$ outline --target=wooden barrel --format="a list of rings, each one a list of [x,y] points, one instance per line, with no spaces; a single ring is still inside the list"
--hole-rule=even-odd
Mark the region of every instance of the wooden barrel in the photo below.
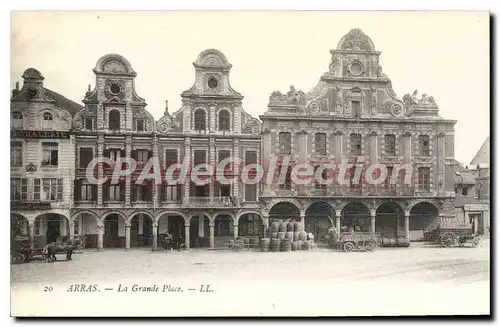
[[[302,224],[299,222],[295,222],[293,223],[294,227],[294,231],[301,231],[302,229]]]
[[[297,251],[299,248],[299,242],[297,241],[293,241],[292,244],[292,251]]]
[[[271,233],[270,237],[273,238],[278,238],[278,232],[275,232]]]
[[[287,231],[293,232],[294,230],[294,226],[293,222],[288,222],[287,225]]]
[[[300,250],[298,251],[303,250],[303,245],[304,241],[299,240],[298,242],[297,240],[298,246],[298,250]]]
[[[262,252],[269,252],[270,248],[270,239],[268,238],[262,238],[260,241],[260,247]]]
[[[279,228],[279,230],[277,231],[282,232],[286,232],[287,227],[287,223],[280,223]]]
[[[397,241],[397,246],[400,247],[409,247],[410,243],[408,239],[406,238],[398,238]]]
[[[281,251],[284,252],[288,252],[292,250],[292,241],[288,239],[283,239],[281,243]]]
[[[397,244],[397,240],[395,238],[391,238],[389,239],[390,241],[390,247],[395,247]]]
[[[281,240],[278,238],[272,238],[271,241],[270,248],[272,252],[278,252],[280,249]]]
[[[282,240],[285,238],[286,232],[278,232],[278,237],[281,241]]]
[[[302,245],[302,249],[305,250],[310,250],[312,247],[312,242],[310,241],[304,241]]]
[[[294,231],[293,234],[293,240],[295,241],[299,241],[300,239],[300,231]]]
[[[251,245],[255,245],[259,244],[259,238],[257,237],[250,237],[249,240],[249,244]]]
[[[307,232],[303,231],[301,231],[299,235],[299,240],[302,241],[307,241]]]
[[[294,239],[294,232],[292,231],[288,231],[286,232],[285,233],[285,239],[289,239],[291,241],[295,240]]]
[[[271,232],[278,232],[279,230],[280,223],[278,222],[272,222],[271,226],[270,229],[271,227]]]

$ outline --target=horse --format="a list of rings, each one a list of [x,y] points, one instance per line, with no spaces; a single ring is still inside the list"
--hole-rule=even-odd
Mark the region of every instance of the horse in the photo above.
[[[74,250],[82,245],[82,239],[78,238],[72,240],[68,238],[66,241],[58,242],[52,242],[47,244],[44,248],[42,252],[47,262],[52,262],[57,260],[55,254],[59,252],[66,253],[66,261],[71,261],[72,259],[71,257]]]
[[[165,249],[167,252],[169,248],[171,249],[175,248],[176,250],[180,252],[181,238],[182,237],[176,236],[171,235],[173,234],[168,233],[167,232],[165,236],[165,240],[164,247],[165,245]]]

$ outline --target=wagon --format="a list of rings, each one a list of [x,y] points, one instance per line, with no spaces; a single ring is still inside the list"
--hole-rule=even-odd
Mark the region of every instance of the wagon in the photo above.
[[[333,246],[338,250],[342,250],[346,252],[350,252],[354,250],[371,251],[375,250],[377,246],[378,241],[380,238],[380,233],[364,232],[340,232],[340,234],[335,234],[332,228],[329,232],[331,241]]]
[[[429,227],[424,233],[425,238],[430,241],[441,245],[444,247],[453,247],[458,246],[463,247],[467,244],[473,247],[477,247],[479,243],[479,236],[474,232],[472,224],[466,221],[453,217],[438,217]]]

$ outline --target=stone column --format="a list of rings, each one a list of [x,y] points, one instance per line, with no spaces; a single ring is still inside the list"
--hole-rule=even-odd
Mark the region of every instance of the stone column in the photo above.
[[[74,240],[74,229],[75,223],[73,219],[69,220],[69,236],[71,240]]]
[[[396,217],[396,239],[399,236],[400,232],[400,218],[399,220],[400,216],[398,214]]]
[[[162,184],[158,185],[156,182],[156,179],[152,181],[152,188],[153,204],[153,208],[157,208],[159,201],[158,197],[159,191],[158,193],[158,188],[162,185],[164,181],[161,181]],[[153,158],[158,158],[159,161],[160,159],[158,153],[158,149],[157,138],[155,134],[153,137]],[[160,167],[162,166],[160,162]]]
[[[191,157],[191,141],[190,137],[186,137],[185,140],[185,152],[183,162],[184,166],[189,170],[187,171],[191,170],[192,166]],[[191,178],[188,178],[188,174],[184,181],[184,192],[183,201],[181,201],[185,204],[189,204],[190,190],[190,184]]]
[[[158,230],[158,224],[156,223],[154,223],[152,227],[153,238],[152,243],[152,251],[156,251],[157,250],[158,238],[157,232]]]
[[[34,222],[29,222],[28,225],[28,231],[30,246],[31,249],[34,249]]]
[[[185,243],[186,249],[189,249],[190,247],[190,222],[186,222],[188,223],[185,223]]]
[[[104,136],[101,134],[98,135],[97,152],[97,157],[99,158],[103,156],[104,144]],[[103,184],[101,183],[97,185],[97,205],[98,207],[103,205]],[[103,169],[103,163],[99,162],[97,166],[98,168],[98,179],[99,179],[103,178],[104,174]]]
[[[129,173],[125,178],[125,206],[130,207],[131,199],[131,177]],[[127,159],[131,157],[131,149],[132,143],[131,136],[127,134],[125,142],[125,158]]]
[[[269,128],[263,128],[262,133],[262,148],[261,146],[262,152],[261,161],[260,163],[264,169],[264,175],[263,180],[266,181],[268,173],[270,169],[271,156],[274,152],[273,153],[273,148],[271,144],[271,136]],[[271,185],[264,182],[262,186],[263,190],[264,195],[270,191]]]
[[[239,207],[240,201],[240,178],[239,180],[240,172],[240,168],[242,163],[238,164],[234,164],[234,183],[232,184],[233,194],[234,200],[237,207]],[[240,158],[240,148],[239,139],[234,138],[236,139],[233,139],[233,157],[236,163],[237,163]]]
[[[412,164],[412,133],[407,131],[407,132],[404,133],[404,163],[407,164]],[[410,185],[403,185],[406,186],[412,186]],[[404,183],[404,181],[401,181],[401,183]],[[403,194],[403,192],[400,193]]]
[[[130,225],[129,223],[125,223],[125,249],[130,249]]]
[[[370,212],[371,218],[371,223],[370,228],[373,235],[375,234],[376,226],[376,210],[372,209]]]
[[[215,244],[214,227],[214,222],[210,222],[210,236],[209,234],[210,242],[210,248],[214,249],[215,248]]]
[[[302,211],[300,213],[300,221],[302,226],[302,230],[305,230],[305,213],[306,212]]]
[[[410,239],[409,224],[410,213],[409,211],[405,211],[405,218],[404,222],[405,238],[409,240]]]
[[[444,160],[445,138],[445,133],[443,132],[439,132],[438,134],[437,145],[437,153],[438,151],[437,158],[437,183],[438,189],[437,187],[438,194],[443,195],[445,192],[445,167]]]
[[[343,132],[339,130],[338,130],[333,134],[335,135],[334,138],[335,141],[334,146],[334,158],[337,160],[341,160],[343,151],[342,142],[342,138]]]
[[[209,149],[208,164],[213,168],[211,169],[215,169],[216,161],[215,139],[211,137],[209,141]],[[209,185],[209,196],[212,202],[212,200],[214,196],[214,189],[215,185],[214,184],[215,178],[212,177],[212,179]]]
[[[370,134],[370,148],[371,146],[370,153],[370,161],[372,164],[378,162],[378,136],[376,131],[371,131]]]
[[[234,224],[236,225],[233,225],[233,239],[236,240],[238,236],[238,224]]]
[[[262,222],[264,230],[263,233],[264,237],[270,237],[270,235],[268,235],[269,223],[269,216],[263,215],[262,218]]]
[[[103,244],[104,228],[104,223],[100,222],[99,224],[98,222],[98,242],[97,246],[98,250],[103,249]]]
[[[336,226],[334,227],[336,227],[338,232],[340,232],[341,224],[341,210],[336,210],[336,223],[335,221]]]

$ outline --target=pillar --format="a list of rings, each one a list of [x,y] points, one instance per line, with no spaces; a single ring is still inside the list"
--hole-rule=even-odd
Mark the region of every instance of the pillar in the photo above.
[[[305,230],[305,212],[301,211],[300,214],[300,221],[302,226],[302,230]]]
[[[409,228],[409,223],[410,213],[409,211],[405,211],[405,218],[404,223],[405,237],[409,242],[410,237]]]
[[[444,132],[440,132],[438,133],[437,144],[437,167],[438,176],[437,184],[438,186],[437,190],[440,195],[445,193],[445,170],[444,157],[444,153],[445,143],[444,145],[445,138],[445,134]]]
[[[159,193],[158,191],[159,187],[164,183],[161,181],[162,184],[158,185],[156,182],[156,178],[151,182],[153,183],[152,188],[153,204],[153,208],[157,208],[159,201],[158,197]],[[158,148],[156,133],[153,137],[153,144],[152,142],[153,150],[152,148],[153,154],[153,158],[158,158],[159,161]]]
[[[190,223],[188,222],[186,223],[185,224],[185,243],[186,249],[189,249],[190,247]]]
[[[98,135],[97,148],[97,157],[99,158],[103,156],[104,142],[104,137],[102,134]],[[102,206],[103,204],[103,185],[104,184],[100,183],[97,186],[97,206]],[[99,161],[98,166],[98,179],[101,179],[103,176],[103,163]]]
[[[185,145],[185,151],[184,155],[183,164],[186,167],[190,167],[192,166],[191,159],[191,139],[190,137],[186,137],[184,147]],[[185,204],[189,203],[190,191],[190,184],[191,178],[185,178],[184,183],[184,188],[183,186],[184,191],[183,202]]]
[[[210,241],[210,248],[215,248],[215,244],[214,227],[214,222],[211,221],[209,227],[210,225],[210,233],[209,237]]]
[[[103,241],[104,229],[104,225],[101,221],[101,223],[98,223],[98,242],[97,246],[98,250],[103,249]]]
[[[128,173],[126,177],[125,175],[125,206],[130,207],[131,199],[131,177]],[[129,134],[127,137],[126,135],[125,146],[125,158],[128,158],[127,159],[131,157],[131,150],[132,142],[131,137]]]
[[[238,224],[233,224],[233,239],[236,240],[238,236]]]
[[[75,223],[73,219],[72,218],[69,222],[69,236],[71,240],[74,240],[74,229]]]
[[[268,179],[267,178],[269,168],[270,170],[271,155],[273,152],[271,144],[271,137],[270,130],[267,128],[263,128],[262,135],[262,152],[261,163],[264,169],[264,180]],[[271,184],[270,186],[268,183],[264,183],[263,186],[263,193],[269,192]]]
[[[31,249],[34,249],[34,222],[29,222],[28,225],[28,230],[30,246]]]
[[[374,210],[372,209],[370,213],[371,217],[371,224],[370,226],[372,234],[374,235],[375,233],[376,225],[375,227],[376,221],[376,210]]]
[[[157,233],[158,229],[158,225],[157,223],[153,223],[152,230],[153,235],[152,246],[152,251],[156,251],[157,249],[158,238]]]
[[[399,220],[400,216],[398,214],[396,217],[396,236],[397,238],[400,234],[400,218]]]
[[[371,146],[370,153],[370,161],[372,164],[378,162],[378,139],[377,132],[375,131],[371,131],[370,134],[370,148]]]
[[[234,138],[236,139],[233,139],[233,159],[235,160],[235,164],[233,165],[234,169],[233,168],[234,174],[234,181],[232,184],[233,195],[236,206],[239,206],[240,202],[240,182],[239,178],[240,174],[240,169],[243,163],[239,163],[240,157],[240,146],[239,139]]]
[[[125,249],[130,249],[130,225],[131,224],[127,223],[125,225]]]
[[[269,237],[271,236],[266,233],[268,233],[269,225],[269,216],[263,215],[262,218],[262,222],[264,231],[263,233],[264,237]]]
[[[334,227],[336,227],[338,232],[340,232],[341,224],[341,210],[336,210],[336,223],[335,221],[336,226]]]
[[[216,156],[215,139],[211,137],[209,141],[209,149],[208,164],[212,167],[210,168],[215,169],[216,165]],[[209,185],[209,196],[212,202],[212,200],[214,196],[215,190],[214,191],[215,184],[212,179],[212,181]],[[212,131],[212,126],[211,129]]]
[[[411,166],[412,148],[412,136],[411,132],[405,132],[404,135],[404,163],[410,164]]]
[[[334,157],[335,159],[340,161],[342,158],[342,151],[343,153],[342,144],[342,131],[338,130],[334,132]]]

